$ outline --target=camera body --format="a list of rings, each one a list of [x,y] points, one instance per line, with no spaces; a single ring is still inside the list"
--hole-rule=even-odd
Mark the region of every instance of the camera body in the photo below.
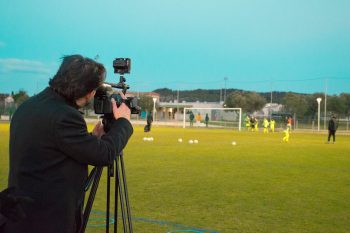
[[[113,112],[111,100],[113,99],[115,100],[118,107],[123,103],[124,103],[130,108],[131,112],[131,114],[139,114],[140,112],[140,108],[137,104],[137,99],[133,97],[127,97],[127,99],[122,99],[121,95],[117,94],[109,94],[109,92],[108,87],[104,86],[103,87],[99,87],[96,91],[96,93],[94,99],[94,110],[96,114],[112,114]]]
[[[125,73],[130,73],[131,65],[131,59],[127,58],[116,58],[113,62],[114,73],[121,74],[120,78],[120,82],[117,84],[110,83],[106,83],[107,85],[103,85],[97,89],[94,98],[94,110],[96,114],[103,114],[107,116],[113,115],[112,103],[111,100],[114,99],[118,107],[124,102],[130,109],[132,114],[140,114],[141,108],[137,104],[137,99],[133,97],[127,97],[127,99],[122,99],[121,95],[113,93],[113,88],[120,88],[125,95],[128,88],[129,90],[129,86],[125,84],[125,79],[122,75]],[[111,88],[107,87],[110,86]]]

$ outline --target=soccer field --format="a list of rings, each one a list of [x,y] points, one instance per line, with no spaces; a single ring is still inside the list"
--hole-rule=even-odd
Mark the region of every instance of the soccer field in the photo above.
[[[289,144],[282,142],[283,133],[279,132],[266,134],[259,132],[240,132],[231,130],[174,128],[154,127],[150,133],[144,133],[143,128],[135,126],[135,131],[126,148],[124,158],[133,219],[134,232],[148,233],[187,232],[224,232],[228,233],[267,232],[350,232],[350,136],[337,136],[337,144],[325,144],[326,134],[291,133]],[[102,219],[105,211],[106,179],[105,173],[101,180],[87,232],[105,232]],[[5,189],[8,172],[8,124],[0,124],[0,190]],[[143,137],[153,137],[155,141],[144,141]],[[189,144],[188,140],[199,140],[199,144]],[[182,138],[183,142],[179,143],[177,138]],[[232,140],[238,144],[232,146]]]

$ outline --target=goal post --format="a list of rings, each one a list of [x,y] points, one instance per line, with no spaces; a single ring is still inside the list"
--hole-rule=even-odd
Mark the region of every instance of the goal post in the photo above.
[[[184,108],[183,121],[183,128],[190,127],[198,127],[219,128],[224,128],[237,129],[241,132],[242,112],[242,108],[197,108],[193,107],[191,108]],[[206,116],[209,119],[206,123]]]

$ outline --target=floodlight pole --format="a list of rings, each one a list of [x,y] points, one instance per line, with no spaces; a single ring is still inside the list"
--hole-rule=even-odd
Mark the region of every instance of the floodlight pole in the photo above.
[[[325,79],[325,88],[324,99],[325,97],[324,102],[324,129],[326,129],[327,111],[327,79]]]
[[[316,99],[316,100],[318,104],[318,131],[320,131],[320,104],[322,100],[323,99],[319,97],[319,98]]]
[[[155,106],[157,99],[158,98],[153,97],[153,121],[155,121],[155,113],[156,109]]]
[[[176,113],[177,118],[176,116],[176,122],[178,120],[179,112],[179,90],[177,90],[177,113],[176,111],[177,115]]]
[[[224,95],[224,104],[226,100],[226,83],[228,79],[228,77],[224,77],[225,84]]]

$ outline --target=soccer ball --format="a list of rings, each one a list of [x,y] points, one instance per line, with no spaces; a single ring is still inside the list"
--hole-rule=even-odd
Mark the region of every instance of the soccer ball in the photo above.
[[[191,140],[187,141],[191,144],[193,144],[193,140]]]
[[[179,138],[178,141],[180,144],[182,142],[182,138]]]
[[[236,142],[234,141],[232,141],[232,145],[235,146],[236,144]]]
[[[196,140],[192,141],[196,144],[198,143],[198,140]]]

